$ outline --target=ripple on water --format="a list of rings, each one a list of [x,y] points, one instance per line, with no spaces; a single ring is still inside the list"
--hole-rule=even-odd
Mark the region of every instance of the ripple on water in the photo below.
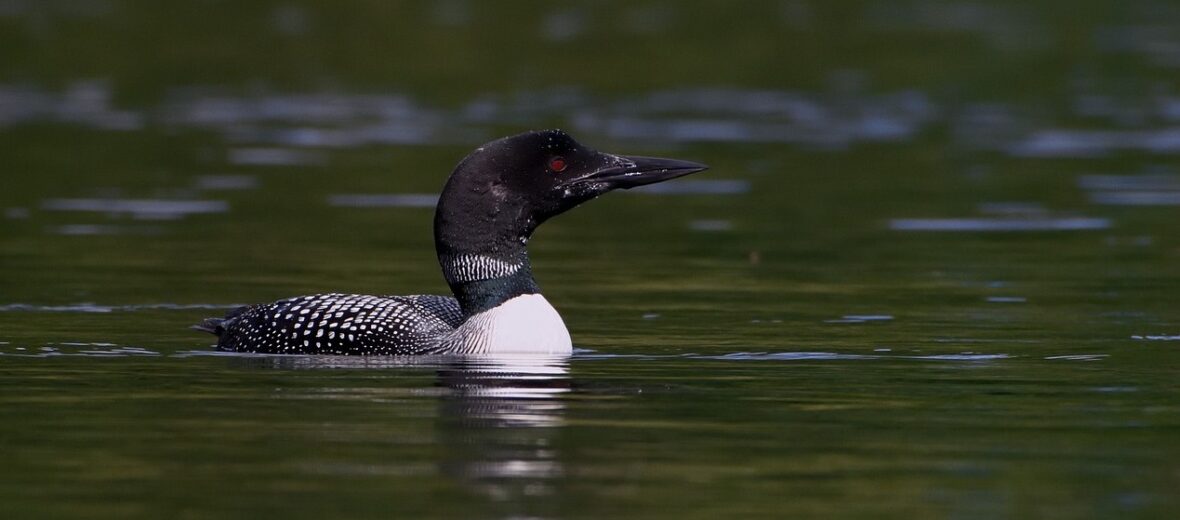
[[[651,195],[734,195],[747,194],[751,189],[750,181],[735,179],[683,179],[676,182],[651,184],[626,191],[628,193]]]
[[[986,298],[986,301],[990,303],[1023,303],[1027,302],[1027,298],[1018,296],[992,296]]]
[[[327,200],[329,206],[344,207],[371,208],[393,207],[400,208],[434,208],[437,204],[439,196],[435,194],[408,193],[410,194],[342,194],[330,195]]]
[[[64,342],[50,345],[35,347],[14,345],[7,343],[0,343],[0,357],[48,358],[65,356],[74,357],[151,357],[160,356],[161,353],[144,348],[131,346],[120,346],[115,344],[102,342],[89,343],[79,342]]]
[[[824,320],[825,323],[855,323],[878,322],[892,321],[895,318],[891,315],[885,315],[845,315],[837,319]]]
[[[199,190],[248,190],[257,188],[259,184],[257,177],[250,175],[203,175],[197,176],[194,180],[194,187]]]
[[[1180,176],[1170,173],[1147,173],[1128,175],[1083,175],[1078,177],[1078,187],[1088,191],[1091,202],[1103,205],[1132,206],[1163,206],[1180,205]]]
[[[1011,216],[1043,216],[1048,214],[1049,210],[1043,204],[1032,202],[985,202],[978,205],[978,212],[985,214]]]
[[[151,123],[172,127],[205,129],[220,132],[234,142],[260,146],[231,151],[230,163],[258,165],[322,164],[324,155],[289,148],[336,148],[388,144],[416,145],[472,142],[490,137],[489,126],[512,120],[523,126],[539,126],[558,119],[577,132],[594,133],[618,140],[638,139],[681,142],[752,142],[793,143],[831,148],[845,147],[858,142],[900,141],[912,138],[935,121],[940,112],[926,94],[916,90],[833,99],[822,93],[727,88],[687,88],[655,91],[620,100],[594,98],[576,89],[563,88],[481,95],[455,109],[434,107],[402,94],[354,94],[345,92],[228,94],[214,86],[194,86],[173,90],[164,106],[138,112],[114,108],[110,85],[104,82],[76,82],[62,93],[29,87],[0,85],[0,127],[35,121],[52,121],[108,129],[135,129]]]
[[[688,226],[690,230],[702,232],[721,232],[733,230],[733,224],[730,220],[720,219],[698,219],[689,221]]]
[[[1116,152],[1131,151],[1157,153],[1174,153],[1180,150],[1180,129],[1174,128],[1147,130],[1097,130],[1051,129],[1034,132],[1022,140],[1008,147],[1008,154],[1019,157],[1062,158],[1084,158],[1104,156]]]
[[[999,103],[976,103],[973,110],[946,110],[929,94],[913,88],[875,95],[854,84],[840,93],[730,88],[683,88],[651,91],[622,99],[598,98],[573,87],[481,94],[455,108],[437,107],[401,93],[365,94],[338,92],[232,94],[217,86],[199,85],[173,89],[163,106],[131,111],[114,106],[114,93],[110,82],[83,80],[57,91],[19,84],[0,84],[0,128],[26,123],[48,121],[111,130],[135,130],[149,125],[210,130],[250,147],[230,151],[230,163],[253,165],[292,165],[323,164],[327,155],[307,148],[342,148],[384,144],[417,145],[470,143],[491,137],[497,124],[512,120],[520,126],[538,126],[561,120],[564,127],[621,141],[786,143],[837,150],[862,142],[905,142],[936,125],[949,124],[956,128],[986,129],[964,132],[963,144],[1004,151],[1013,156],[1046,157],[1091,157],[1126,151],[1172,154],[1180,150],[1180,127],[1099,130],[1062,127],[1031,129],[1019,122],[1020,107]],[[1176,121],[1178,98],[1160,95],[1147,114],[1168,122]],[[1073,100],[1079,114],[1094,109],[1095,94],[1080,91]]]
[[[731,360],[746,361],[793,361],[816,360],[857,360],[874,359],[882,356],[832,353],[828,352],[737,352],[720,355],[704,355],[695,357],[701,359]]]
[[[1114,192],[1094,193],[1090,198],[1094,204],[1128,206],[1173,206],[1180,205],[1180,191],[1176,192]]]
[[[994,354],[965,353],[959,354],[941,354],[917,356],[898,356],[907,359],[945,361],[985,361],[1005,359],[1009,359],[1014,356],[1002,353]]]
[[[8,208],[5,208],[4,213],[5,218],[12,220],[23,220],[29,218],[30,212],[28,208],[20,207],[12,207]]]
[[[948,218],[894,219],[889,222],[889,229],[897,231],[950,232],[1021,232],[1102,230],[1112,227],[1111,220],[1106,218],[1065,217],[1061,218]]]
[[[568,379],[568,361],[654,360],[783,361],[849,361],[894,360],[976,362],[1013,359],[1011,354],[967,352],[919,355],[891,354],[892,349],[876,348],[871,355],[820,351],[746,352],[732,352],[720,354],[613,354],[577,349],[572,357],[541,358],[513,356],[468,357],[443,355],[423,356],[334,356],[248,353],[218,351],[211,349],[173,351],[166,358],[227,358],[240,359],[279,369],[394,369],[398,368],[445,369],[461,365],[465,377],[501,378],[510,377],[513,382],[536,380]],[[156,357],[164,354],[147,348],[103,342],[65,342],[39,346],[17,345],[0,341],[0,357],[46,358],[63,356],[78,357]],[[1097,361],[1109,356],[1104,354],[1044,356],[1044,360]],[[564,387],[553,389],[541,385],[539,393],[561,393],[569,390]],[[518,387],[508,387],[494,392],[520,392]]]
[[[158,235],[163,233],[163,229],[157,226],[136,226],[114,225],[86,224],[68,224],[64,225],[47,227],[46,231],[53,234],[67,236],[90,236],[113,235]]]
[[[228,161],[234,165],[257,166],[291,166],[320,165],[327,162],[327,157],[323,152],[282,148],[239,148],[228,150]]]
[[[1079,355],[1060,355],[1046,356],[1042,359],[1049,360],[1080,361],[1099,361],[1110,356],[1107,354],[1081,354]]]
[[[136,219],[167,220],[177,219],[193,214],[208,214],[229,212],[229,204],[223,200],[191,200],[145,199],[87,198],[54,198],[44,200],[41,205],[43,209],[50,211],[77,212],[94,212],[119,214],[123,213],[130,214]]]
[[[0,312],[56,312],[95,313],[128,312],[155,310],[189,310],[198,309],[221,310],[236,308],[243,304],[206,304],[202,303],[188,304],[162,303],[118,305],[113,306],[90,303],[82,303],[63,305],[38,305],[18,303],[0,305]]]
[[[924,355],[896,355],[874,354],[847,354],[827,352],[739,352],[716,356],[695,356],[704,359],[755,361],[797,361],[820,360],[881,360],[896,359],[938,361],[965,361],[970,362],[999,360],[1012,358],[1010,354],[999,353],[995,354],[973,353],[940,354]]]
[[[1176,191],[1180,190],[1180,175],[1165,173],[1147,173],[1143,174],[1115,175],[1111,174],[1094,174],[1082,175],[1078,177],[1077,183],[1080,188],[1093,191],[1097,190],[1134,191],[1158,191],[1165,190]]]
[[[60,94],[22,85],[0,85],[0,128],[30,121],[49,121],[74,124],[115,131],[128,131],[142,129],[146,118],[142,113],[115,108],[112,103],[113,93],[110,83],[106,81],[82,80],[73,83]]]
[[[745,361],[828,361],[851,360],[892,360],[965,361],[972,362],[1011,359],[1012,355],[1004,353],[983,353],[969,352],[923,355],[909,355],[887,354],[892,349],[873,349],[874,354],[855,354],[819,351],[749,352],[735,352],[720,354],[699,354],[695,353],[685,354],[649,355],[641,354],[610,354],[596,353],[576,354],[573,359],[600,360],[623,359],[650,360],[683,359]]]

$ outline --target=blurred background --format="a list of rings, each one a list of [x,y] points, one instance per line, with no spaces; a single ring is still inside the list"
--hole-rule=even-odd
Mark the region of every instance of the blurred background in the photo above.
[[[9,460],[0,491],[11,511],[134,516],[284,513],[291,515],[423,513],[445,497],[448,514],[538,517],[640,514],[775,516],[786,513],[912,518],[1165,517],[1176,508],[1180,455],[1175,439],[1180,256],[1180,4],[1147,0],[1013,1],[252,1],[0,0],[0,369]],[[459,438],[472,451],[503,449],[503,439],[455,418],[457,407],[428,392],[432,372],[347,368],[306,373],[207,356],[212,340],[185,327],[233,306],[316,292],[445,293],[430,232],[435,197],[453,166],[475,146],[504,135],[556,126],[600,150],[704,161],[712,170],[674,182],[607,196],[544,225],[531,244],[533,271],[584,351],[572,362],[573,393],[538,423],[513,423],[528,446],[559,446],[527,464],[459,462],[473,472],[424,471]],[[276,397],[291,388],[308,408],[279,406]],[[321,452],[323,460],[296,460],[283,447]],[[488,484],[523,483],[512,493]],[[209,489],[225,501],[202,504]],[[382,493],[404,490],[397,505]]]

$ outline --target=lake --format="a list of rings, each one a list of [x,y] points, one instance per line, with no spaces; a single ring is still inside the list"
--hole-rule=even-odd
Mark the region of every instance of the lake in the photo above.
[[[1180,6],[1150,1],[1014,2],[605,1],[562,4],[523,1],[162,3],[9,0],[0,8],[0,518],[1174,518],[1180,500],[1180,84]],[[502,135],[556,127],[605,152],[682,158],[710,164],[709,172],[604,197],[544,224],[530,243],[533,272],[571,331],[576,352],[570,359],[486,359],[233,355],[213,351],[213,337],[187,327],[239,305],[320,292],[387,294],[446,293],[430,234],[436,195],[455,164],[476,146]]]

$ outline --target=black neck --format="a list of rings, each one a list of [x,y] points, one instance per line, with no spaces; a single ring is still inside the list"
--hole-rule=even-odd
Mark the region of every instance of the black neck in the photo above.
[[[444,275],[454,295],[459,302],[465,316],[467,317],[495,307],[517,296],[528,294],[535,294],[540,292],[531,271],[526,253],[523,257],[523,264],[514,272],[506,276],[475,280],[456,280],[453,274],[453,270],[448,270],[447,265],[443,263]]]
[[[445,190],[435,218],[435,243],[440,265],[447,282],[467,317],[497,306],[515,296],[538,293],[539,289],[533,277],[525,244],[535,225],[520,226],[505,221],[503,212],[480,212],[448,202]]]

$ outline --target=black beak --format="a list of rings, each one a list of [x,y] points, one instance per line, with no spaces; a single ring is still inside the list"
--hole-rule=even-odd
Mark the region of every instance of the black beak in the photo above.
[[[606,157],[603,167],[584,176],[566,182],[565,187],[588,184],[599,184],[607,190],[620,188],[625,189],[661,182],[705,170],[707,166],[699,163],[674,159],[633,156],[621,156],[609,154],[600,154]]]

